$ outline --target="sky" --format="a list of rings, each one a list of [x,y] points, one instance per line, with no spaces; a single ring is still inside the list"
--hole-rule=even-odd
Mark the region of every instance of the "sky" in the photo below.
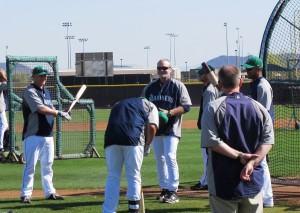
[[[132,66],[139,67],[155,67],[158,60],[162,58],[171,58],[172,64],[182,70],[195,68],[203,62],[222,55],[227,55],[227,45],[229,55],[235,56],[238,48],[241,56],[258,55],[263,34],[269,18],[278,0],[253,0],[249,1],[241,0],[84,0],[53,0],[49,1],[41,0],[0,0],[1,15],[0,24],[1,28],[0,39],[0,62],[5,62],[6,54],[16,56],[57,56],[59,69],[68,69],[68,48],[66,39],[67,27],[63,27],[61,23],[68,22],[72,24],[68,29],[68,36],[76,36],[71,41],[71,68],[75,69],[75,53],[82,53],[84,44],[84,52],[113,52],[114,65]],[[170,37],[166,33],[174,33],[177,37]],[[87,38],[86,42],[79,42],[79,38]],[[174,55],[174,38],[175,38],[175,58]],[[171,56],[170,53],[170,40],[171,42]],[[144,49],[147,45],[150,49]],[[223,26],[226,21],[227,27]]]

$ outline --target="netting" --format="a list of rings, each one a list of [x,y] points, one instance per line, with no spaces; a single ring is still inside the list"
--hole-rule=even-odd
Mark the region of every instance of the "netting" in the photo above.
[[[19,154],[22,150],[22,131],[23,127],[22,102],[22,95],[25,88],[31,83],[32,69],[37,66],[41,66],[49,71],[49,75],[46,84],[46,86],[52,94],[53,103],[56,109],[61,110],[67,110],[74,98],[62,84],[60,83],[57,68],[56,57],[21,57],[7,56],[8,93],[9,97],[9,129],[11,137],[11,152]],[[55,123],[54,132],[55,148],[56,152],[55,154],[56,158],[69,158],[88,157],[93,156],[95,143],[95,129],[94,102],[90,99],[80,99],[71,111],[72,121],[64,121],[61,117],[57,117]]]
[[[264,75],[272,84],[274,96],[275,114],[275,143],[269,155],[270,160],[269,165],[271,174],[273,181],[278,181],[295,184],[300,184],[300,132],[299,128],[300,108],[300,22],[300,0],[280,0],[275,7],[267,24],[263,38],[260,52],[260,56],[263,60],[264,64]]]

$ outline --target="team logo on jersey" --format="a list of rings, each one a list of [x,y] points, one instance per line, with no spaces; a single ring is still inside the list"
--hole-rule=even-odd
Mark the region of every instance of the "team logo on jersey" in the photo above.
[[[167,95],[152,95],[152,93],[149,97],[149,101],[153,102],[158,101],[166,101],[170,103],[173,103],[174,101],[172,97]]]

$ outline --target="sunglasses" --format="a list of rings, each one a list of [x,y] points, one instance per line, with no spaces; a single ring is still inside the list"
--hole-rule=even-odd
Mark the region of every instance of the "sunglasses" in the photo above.
[[[161,66],[156,68],[158,69],[156,70],[161,70],[165,71],[169,69],[171,67]]]

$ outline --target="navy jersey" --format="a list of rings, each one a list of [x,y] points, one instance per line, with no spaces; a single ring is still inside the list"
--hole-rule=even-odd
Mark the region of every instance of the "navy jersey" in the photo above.
[[[166,110],[170,110],[175,108],[179,106],[183,106],[186,111],[189,111],[191,104],[192,106],[191,100],[185,85],[181,82],[175,79],[171,78],[162,84],[160,83],[159,79],[151,82],[145,87],[143,91],[142,96],[146,98],[150,101],[155,104],[158,109],[161,108]],[[165,135],[181,137],[181,133],[182,115],[178,116],[174,116],[170,117],[167,124],[162,128],[157,131],[156,136],[161,136]]]
[[[158,127],[158,113],[156,108],[154,104],[145,99],[141,98],[129,98],[121,101],[114,105],[111,110],[109,119],[107,127],[105,134],[105,139],[104,148],[110,145],[118,145],[131,146],[144,145],[145,139],[145,128],[148,123],[155,123]]]
[[[231,95],[223,96],[216,100],[209,103],[204,111],[202,119],[201,147],[209,148],[224,143],[236,150],[246,153],[255,153],[259,145],[264,144],[274,144],[274,134],[272,121],[270,116],[266,109],[260,104],[254,100],[239,93],[235,93]],[[261,191],[263,184],[263,169],[260,164],[254,169],[249,182],[245,182],[240,179],[240,173],[243,167],[239,160],[233,159],[208,149],[209,158],[208,165],[208,182],[210,194],[228,200],[253,197]]]
[[[41,89],[37,87],[33,84],[32,84],[27,87],[23,93],[23,102],[22,106],[24,122],[23,133],[23,139],[29,136],[34,135],[40,136],[49,137],[53,135],[52,131],[54,123],[54,116],[50,115],[46,115],[38,113],[38,111],[41,107],[46,106],[52,109],[53,108],[52,99],[50,92],[45,88]]]

